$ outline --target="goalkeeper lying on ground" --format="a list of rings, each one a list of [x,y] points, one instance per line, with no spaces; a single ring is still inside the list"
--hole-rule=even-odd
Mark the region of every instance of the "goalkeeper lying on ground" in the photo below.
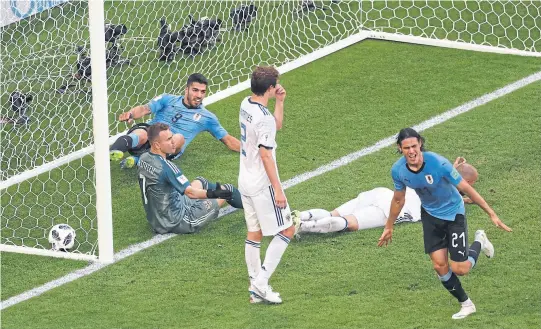
[[[177,166],[166,159],[167,155],[173,153],[175,146],[172,133],[167,124],[157,123],[150,126],[147,131],[151,150],[141,156],[138,165],[139,183],[142,195],[142,199],[148,222],[156,233],[177,233],[182,234],[195,232],[209,222],[217,218],[220,207],[226,202],[237,208],[242,208],[242,203],[239,191],[229,183],[222,186],[218,183],[211,183],[200,177],[190,183]]]

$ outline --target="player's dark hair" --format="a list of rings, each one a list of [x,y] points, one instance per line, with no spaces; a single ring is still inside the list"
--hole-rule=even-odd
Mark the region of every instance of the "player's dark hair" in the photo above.
[[[206,78],[206,77],[199,73],[192,73],[188,78],[187,83],[187,87],[191,86],[194,82],[206,85],[206,86],[208,85],[208,81]]]
[[[409,128],[404,128],[400,130],[397,137],[397,141],[396,142],[399,148],[400,149],[402,141],[408,138],[416,138],[421,144],[421,151],[425,151],[425,139],[418,132],[413,129],[408,127]]]
[[[159,135],[161,131],[165,131],[170,129],[168,125],[164,123],[156,123],[147,128],[147,138],[150,144],[151,144],[159,138]]]
[[[251,90],[254,94],[259,96],[263,96],[268,89],[272,86],[276,86],[278,79],[280,75],[276,68],[269,66],[264,67],[260,66],[256,67],[252,74],[251,79]]]

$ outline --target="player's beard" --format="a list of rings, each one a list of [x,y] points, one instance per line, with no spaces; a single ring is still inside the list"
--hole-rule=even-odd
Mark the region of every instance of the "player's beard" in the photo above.
[[[196,100],[196,97],[194,96],[189,92],[188,93],[188,105],[191,107],[195,107],[199,106],[202,102],[202,99],[199,99],[198,103]]]

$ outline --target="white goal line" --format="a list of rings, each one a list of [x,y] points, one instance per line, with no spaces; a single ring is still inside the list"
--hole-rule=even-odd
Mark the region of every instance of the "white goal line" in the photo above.
[[[163,235],[157,235],[146,241],[132,245],[122,250],[115,254],[113,262],[108,264],[104,263],[96,262],[84,268],[72,272],[59,278],[10,298],[1,302],[0,310],[2,310],[42,294],[50,290],[88,275],[148,248],[161,243],[177,235],[175,234],[167,234]],[[541,80],[541,71],[540,71],[473,100],[413,126],[418,131],[422,131],[435,126],[455,117],[515,91],[526,86]],[[351,153],[311,171],[296,176],[282,183],[285,189],[289,188],[330,171],[346,165],[362,157],[376,152],[395,143],[396,135],[392,135],[356,152]],[[236,210],[231,207],[221,209],[219,218]]]

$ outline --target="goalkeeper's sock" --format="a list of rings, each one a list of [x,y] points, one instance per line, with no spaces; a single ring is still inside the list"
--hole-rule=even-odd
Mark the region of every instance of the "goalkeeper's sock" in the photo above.
[[[243,207],[241,195],[238,189],[231,184],[225,184],[221,187],[232,192],[232,198],[228,200],[226,200],[228,204],[229,204],[233,207],[239,209],[243,209]]]
[[[300,232],[319,233],[325,233],[345,231],[348,226],[347,220],[342,217],[328,217],[316,220],[303,221],[299,229]]]
[[[126,152],[132,148],[133,141],[132,137],[129,136],[131,135],[125,135],[120,137],[113,143],[113,144],[110,148],[110,150],[116,150],[124,152]]]
[[[331,213],[329,211],[322,209],[311,209],[306,211],[302,211],[300,214],[300,218],[302,221],[315,220],[321,219],[327,217],[331,217]]]
[[[239,191],[236,187],[231,184],[224,184],[220,186],[224,189],[231,191],[233,195],[231,199],[225,201],[229,204],[235,208],[239,209],[243,209],[242,201],[241,196]],[[215,190],[217,186],[216,182],[211,182],[206,179],[206,178],[199,176],[195,178],[200,181],[202,184],[203,189],[208,190]]]

